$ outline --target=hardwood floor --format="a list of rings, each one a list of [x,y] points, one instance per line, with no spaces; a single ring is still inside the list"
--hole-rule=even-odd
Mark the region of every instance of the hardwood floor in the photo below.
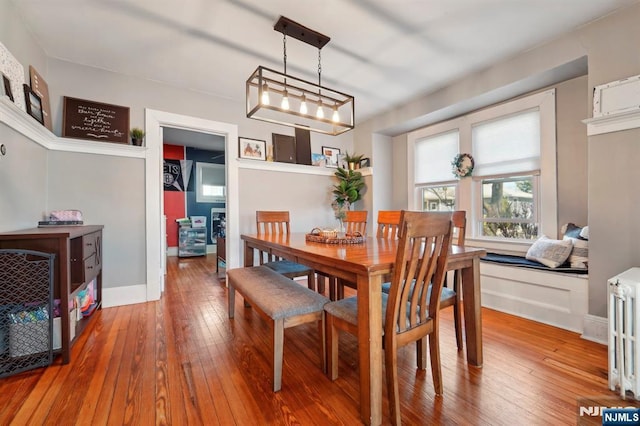
[[[103,309],[73,347],[71,363],[31,371],[0,380],[0,424],[103,425],[272,425],[360,424],[356,339],[344,333],[340,342],[340,378],[334,383],[321,373],[317,327],[309,323],[286,330],[282,390],[276,393],[271,392],[268,327],[251,309],[244,308],[241,297],[237,297],[236,318],[231,321],[227,318],[226,289],[216,276],[214,255],[206,258],[169,259],[166,293],[159,302]],[[600,418],[578,417],[579,398],[590,398],[589,404],[628,406],[636,404],[619,400],[607,387],[607,347],[581,339],[577,334],[487,309],[483,309],[484,368],[468,367],[463,354],[456,350],[452,311],[446,309],[441,320],[441,344],[444,396],[435,398],[430,371],[416,371],[414,346],[404,348],[399,358],[401,411],[404,424],[537,425],[600,424]],[[389,406],[384,395],[383,416],[388,423]]]

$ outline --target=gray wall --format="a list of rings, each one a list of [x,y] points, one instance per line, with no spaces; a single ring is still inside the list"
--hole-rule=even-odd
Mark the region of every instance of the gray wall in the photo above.
[[[4,124],[0,122],[0,142],[6,146],[6,156],[0,156],[0,215],[0,232],[10,231],[17,229],[34,227],[46,211],[47,167],[47,150],[38,144],[27,139]]]

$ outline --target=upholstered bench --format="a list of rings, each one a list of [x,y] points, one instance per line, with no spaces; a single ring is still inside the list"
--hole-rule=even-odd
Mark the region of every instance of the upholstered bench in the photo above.
[[[324,314],[323,308],[329,299],[264,266],[257,266],[228,270],[228,302],[229,318],[234,318],[235,298],[236,290],[244,299],[264,320],[268,322],[272,330],[272,344],[273,392],[281,390],[281,383],[283,356],[284,329],[304,323],[320,321],[321,347],[321,359],[323,372],[326,364]]]

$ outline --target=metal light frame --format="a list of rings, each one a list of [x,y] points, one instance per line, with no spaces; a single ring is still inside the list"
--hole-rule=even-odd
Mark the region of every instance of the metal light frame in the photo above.
[[[246,111],[247,117],[277,124],[304,129],[316,132],[335,136],[346,132],[354,128],[355,115],[354,97],[321,85],[320,49],[330,40],[327,36],[320,34],[284,17],[280,17],[273,29],[283,33],[285,42],[284,53],[284,73],[260,65],[246,81]],[[319,52],[318,75],[318,84],[286,74],[286,39],[288,35],[318,48]],[[289,101],[289,108],[285,109],[281,105],[285,93]],[[268,103],[263,103],[262,99],[266,89],[270,98]],[[316,113],[319,107],[323,108],[324,116],[320,118]],[[301,112],[301,106],[302,102],[306,102],[307,112]]]

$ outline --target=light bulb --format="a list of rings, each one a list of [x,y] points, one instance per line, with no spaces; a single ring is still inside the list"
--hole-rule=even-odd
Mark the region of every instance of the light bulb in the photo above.
[[[288,93],[286,89],[285,88],[281,104],[281,108],[284,110],[289,110],[290,107],[288,97]]]
[[[270,103],[268,88],[267,84],[265,82],[262,87],[262,92],[261,103],[264,105],[269,105]]]
[[[306,97],[303,93],[301,100],[300,109],[300,113],[303,114],[307,114],[308,112],[306,101]]]
[[[338,111],[338,109],[336,105],[334,105],[333,110],[332,121],[334,122],[338,122],[340,121],[340,117]]]
[[[324,111],[322,107],[322,102],[320,101],[318,101],[318,106],[316,114],[316,117],[322,119],[324,118]]]

